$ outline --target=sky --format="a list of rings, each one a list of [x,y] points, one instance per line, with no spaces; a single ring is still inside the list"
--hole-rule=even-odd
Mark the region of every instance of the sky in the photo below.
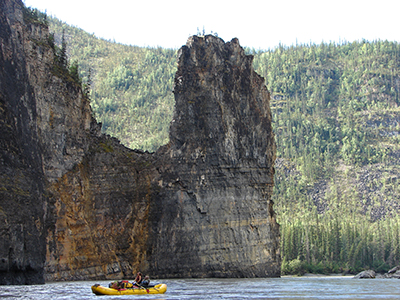
[[[106,1],[92,0],[23,0],[26,6],[38,9],[69,24],[94,34],[98,37],[124,44],[145,47],[179,48],[186,43],[188,37],[204,30],[205,34],[215,33],[226,42],[238,37],[241,46],[262,50],[273,49],[279,45],[289,46],[299,44],[316,44],[333,42],[338,43],[366,40],[370,41],[379,40],[400,41],[399,16],[400,1],[396,0],[345,0],[263,0],[200,0],[196,1],[186,0],[110,0]]]

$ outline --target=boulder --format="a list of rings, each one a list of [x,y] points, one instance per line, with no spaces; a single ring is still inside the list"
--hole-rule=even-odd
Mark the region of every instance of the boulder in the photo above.
[[[375,271],[371,270],[366,270],[361,272],[352,278],[357,279],[368,279],[375,278],[376,276],[376,275]]]

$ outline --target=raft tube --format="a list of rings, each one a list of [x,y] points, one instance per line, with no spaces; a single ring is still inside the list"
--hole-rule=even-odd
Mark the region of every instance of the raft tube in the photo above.
[[[165,284],[158,284],[154,286],[144,287],[139,287],[120,289],[115,289],[102,286],[98,284],[96,284],[91,287],[93,293],[97,295],[130,295],[151,294],[161,294],[165,293],[167,289],[167,285]]]

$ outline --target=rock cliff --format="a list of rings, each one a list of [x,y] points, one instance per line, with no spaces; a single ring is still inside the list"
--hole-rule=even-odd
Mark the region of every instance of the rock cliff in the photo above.
[[[170,129],[170,144],[157,154],[165,157],[160,175],[159,210],[151,214],[154,223],[152,236],[156,236],[149,259],[152,274],[164,274],[170,277],[202,277],[206,276],[225,277],[255,277],[276,276],[280,275],[279,244],[279,232],[270,198],[272,193],[275,152],[274,138],[272,133],[268,91],[262,78],[255,73],[252,67],[252,56],[246,56],[237,39],[227,43],[216,37],[210,35],[203,37],[192,36],[180,50],[174,90],[176,104],[174,117]]]
[[[263,277],[280,276],[279,232],[271,200],[275,154],[275,147],[269,108],[269,94],[263,79],[252,70],[252,57],[245,55],[236,38],[227,43],[214,36],[191,37],[179,53],[179,63],[175,81],[175,115],[170,127],[170,143],[154,153],[147,153],[126,148],[113,138],[100,134],[100,127],[92,117],[89,100],[69,74],[55,68],[55,48],[46,25],[33,17],[19,0],[0,0],[0,231],[0,284],[21,284],[42,283],[46,280],[69,280],[131,278],[138,270],[151,273],[152,277]]]
[[[49,187],[82,160],[89,146],[90,130],[96,131],[98,127],[92,116],[89,103],[78,85],[54,67],[55,49],[45,23],[38,20],[25,8],[21,1],[0,1],[0,111],[1,115],[0,128],[1,133],[0,206],[0,232],[2,243],[0,250],[0,283],[37,283],[44,282],[43,271],[45,260],[48,217],[52,218],[50,208]]]
[[[36,108],[36,100],[33,94],[34,88],[28,79],[30,52],[34,44],[30,38],[40,35],[41,27],[29,27],[22,25],[23,14],[19,3],[0,1],[0,118],[0,238],[0,284],[43,283],[43,272],[45,248],[44,218],[46,201],[44,175],[39,140],[39,135],[36,124],[37,115]]]

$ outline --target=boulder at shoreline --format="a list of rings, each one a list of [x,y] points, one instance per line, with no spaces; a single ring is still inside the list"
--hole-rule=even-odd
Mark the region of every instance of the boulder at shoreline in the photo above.
[[[352,278],[357,279],[368,279],[375,278],[376,276],[376,275],[375,271],[371,270],[366,270],[361,272]]]
[[[376,274],[375,271],[371,270],[366,270],[359,273],[355,276],[352,278],[357,279],[376,278],[391,278],[400,279],[400,266],[396,266],[384,274]]]

